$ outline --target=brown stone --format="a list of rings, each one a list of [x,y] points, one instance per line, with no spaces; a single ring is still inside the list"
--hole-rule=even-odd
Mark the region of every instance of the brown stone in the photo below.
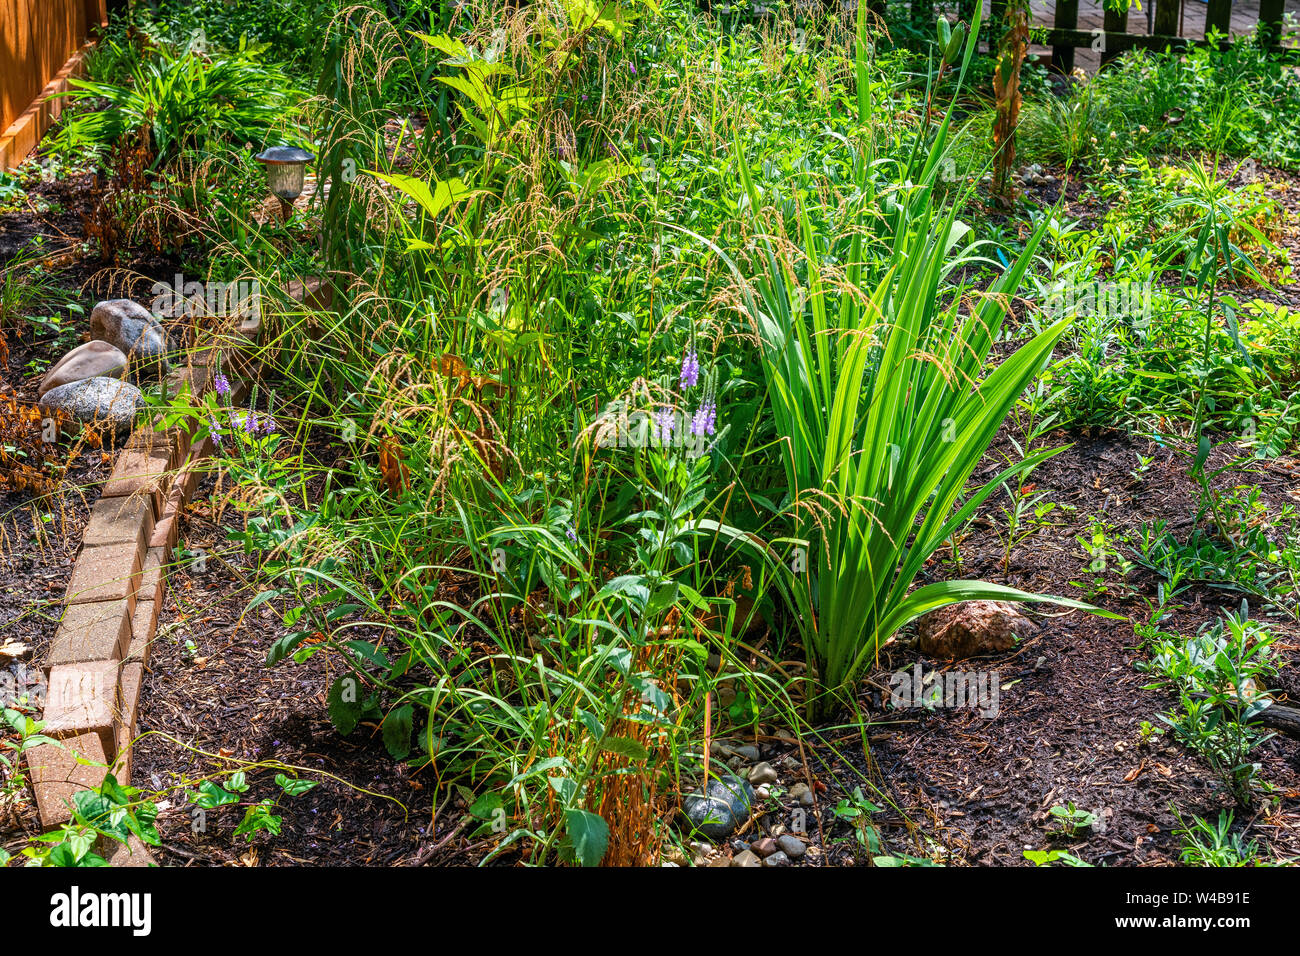
[[[165,360],[169,346],[164,328],[157,318],[138,303],[127,299],[101,301],[93,308],[90,319],[91,338],[110,342],[140,364],[150,364]]]
[[[118,709],[119,661],[99,661],[73,664],[57,665],[51,669],[48,680],[43,733],[58,740],[92,734],[99,737],[103,753],[111,758],[116,752],[116,717]]]
[[[918,645],[921,652],[928,656],[941,659],[957,659],[1009,650],[1015,646],[1016,639],[1035,632],[1036,626],[1021,614],[1012,603],[994,601],[968,601],[935,610],[921,617],[918,623]]]
[[[186,378],[190,385],[191,391],[195,396],[201,396],[210,389],[211,381],[211,372],[209,366],[201,364],[189,366],[186,370]]]
[[[214,336],[208,336],[197,342],[187,350],[187,360],[190,364],[207,366],[213,368],[219,364],[221,356],[222,348],[220,339]]]
[[[102,838],[101,855],[105,857],[110,867],[146,867],[155,865],[146,845],[132,833],[124,843],[108,838]]]
[[[262,321],[260,309],[254,314],[249,314],[242,316],[237,328],[237,333],[240,338],[255,342],[260,339],[262,328]]]
[[[231,392],[229,397],[232,405],[236,405],[242,403],[249,394],[251,389],[251,379],[244,377],[236,379],[231,378]]]
[[[172,402],[184,392],[189,389],[189,382],[185,368],[179,367],[169,371],[163,379],[163,390],[167,401]],[[193,398],[199,398],[190,392]]]
[[[78,604],[105,601],[126,600],[129,613],[134,613],[136,591],[138,586],[141,563],[144,551],[143,547],[132,542],[84,547],[77,559],[70,578],[65,598],[66,604]]]
[[[48,830],[66,823],[71,819],[71,805],[73,796],[77,791],[98,789],[103,782],[107,760],[99,734],[90,733],[65,739],[56,744],[43,744],[26,750],[25,755],[42,825]]]
[[[196,465],[201,472],[203,467],[200,463],[211,456],[215,447],[215,443],[210,433],[204,439],[192,448],[190,456],[190,462]]]
[[[46,663],[46,670],[58,665],[95,661],[118,660],[125,654],[131,639],[131,620],[125,600],[67,605],[58,630],[51,642]]]
[[[167,438],[169,448],[171,452],[170,467],[173,471],[179,468],[186,459],[190,449],[193,435],[198,426],[193,421],[188,420],[167,427],[164,433]]]
[[[171,448],[165,445],[149,451],[127,448],[119,455],[111,475],[103,490],[101,500],[128,497],[139,497],[151,501],[152,517],[160,514],[169,487],[171,467]]]
[[[204,446],[211,439],[205,439],[203,443],[193,447],[189,459],[178,472],[174,488],[179,488],[178,497],[182,507],[188,504],[200,479],[208,470],[208,463],[204,462],[200,454],[203,450]]]
[[[333,291],[323,276],[309,276],[302,280],[294,279],[285,284],[284,291],[294,300],[302,303],[311,311],[327,311],[332,307]]]
[[[91,509],[90,517],[82,538],[83,547],[89,548],[122,543],[134,543],[143,550],[152,532],[154,520],[154,511],[149,499],[144,496],[125,497],[101,497]]]
[[[127,662],[121,668],[118,698],[119,702],[116,730],[116,748],[117,758],[114,764],[114,773],[119,783],[130,783],[132,745],[137,734],[139,703],[144,673],[144,664],[136,662]]]
[[[177,512],[169,507],[165,507],[163,517],[156,525],[149,541],[150,548],[157,547],[164,547],[169,551],[174,547],[178,539],[178,529]]]
[[[164,594],[166,571],[165,564],[169,556],[170,549],[164,545],[150,546],[147,550],[142,568],[140,585],[137,592],[137,604],[141,602],[159,602]]]
[[[144,664],[137,662],[127,662],[120,667],[119,706],[118,722],[125,727],[134,727],[137,720],[139,703],[144,673]]]
[[[149,539],[149,547],[164,547],[169,554],[178,537],[178,520],[197,485],[203,466],[196,464],[193,459],[194,451],[191,451],[191,459],[176,474],[161,512],[160,519]]]
[[[134,614],[131,619],[131,628],[132,634],[124,660],[132,662],[137,661],[147,664],[150,656],[153,639],[156,632],[158,613],[161,605],[159,601],[137,601]]]
[[[170,456],[172,452],[172,436],[170,430],[157,426],[164,416],[159,416],[152,425],[138,427],[133,431],[125,448],[148,454],[163,450]]]
[[[95,340],[85,343],[66,353],[44,376],[38,389],[38,397],[42,397],[52,388],[89,378],[99,376],[125,379],[129,366],[129,360],[123,352],[108,342]]]
[[[108,772],[112,774],[119,784],[129,785],[131,780],[132,766],[132,743],[134,739],[134,729],[125,725],[118,724],[115,731],[115,757],[110,764]]]

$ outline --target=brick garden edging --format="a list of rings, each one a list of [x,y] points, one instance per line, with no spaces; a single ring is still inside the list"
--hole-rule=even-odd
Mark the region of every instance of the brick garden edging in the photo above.
[[[25,753],[42,828],[49,830],[71,821],[71,799],[78,790],[98,789],[110,770],[122,785],[131,782],[131,747],[136,736],[140,694],[155,633],[181,514],[193,495],[213,448],[211,436],[196,445],[181,425],[159,430],[160,418],[133,431],[91,513],[64,598],[64,612],[42,667],[47,686],[43,734],[59,742],[35,746]],[[187,383],[196,400],[211,389],[210,363],[222,352],[211,347],[188,354],[185,366],[168,374],[168,394],[175,394]],[[220,368],[249,376],[257,374],[251,350],[261,338],[261,318],[244,318],[234,345],[227,349]],[[109,865],[146,866],[152,862],[143,843],[132,836],[129,845],[111,841]],[[247,377],[231,382],[231,402],[242,402],[252,384]],[[303,295],[295,288],[290,295],[301,300]]]

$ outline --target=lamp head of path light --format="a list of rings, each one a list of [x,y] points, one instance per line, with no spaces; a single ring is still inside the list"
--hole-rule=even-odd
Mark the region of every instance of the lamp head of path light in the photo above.
[[[293,209],[293,202],[303,191],[306,164],[315,160],[315,156],[302,148],[283,146],[274,146],[266,149],[254,158],[265,166],[270,190],[280,199],[283,219],[286,223]]]

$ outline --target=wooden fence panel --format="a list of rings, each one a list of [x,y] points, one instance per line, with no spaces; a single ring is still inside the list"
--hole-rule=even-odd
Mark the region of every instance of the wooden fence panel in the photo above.
[[[1267,46],[1272,46],[1280,43],[1285,0],[1261,0],[1260,6],[1261,42]]]
[[[1109,34],[1115,33],[1126,34],[1128,21],[1128,9],[1118,12],[1107,8],[1104,13],[1104,21],[1103,26],[1109,42]],[[1121,51],[1112,49],[1111,44],[1107,41],[1101,56],[1101,61],[1103,65],[1114,59]]]
[[[1224,34],[1230,33],[1230,28],[1232,0],[1208,0],[1206,19],[1206,37],[1210,34],[1211,30],[1215,29]]]
[[[0,170],[21,161],[44,133],[52,118],[57,116],[59,104],[43,101],[42,93],[85,42],[91,28],[105,21],[105,0],[0,0]]]
[[[1107,64],[1121,53],[1135,48],[1156,51],[1168,49],[1179,50],[1204,44],[1206,39],[1181,36],[1183,4],[1190,0],[1147,0],[1154,8],[1148,21],[1151,34],[1131,34],[1127,32],[1129,13],[1103,9],[1103,48],[1100,62]],[[1063,73],[1068,73],[1074,68],[1074,49],[1092,46],[1097,36],[1095,30],[1079,30],[1079,0],[1056,0],[1054,24],[1046,30],[1045,43],[1053,47],[1052,64]],[[1293,64],[1300,61],[1300,49],[1280,47],[1286,0],[1259,0],[1258,22],[1260,43]],[[1215,29],[1225,37],[1224,44],[1233,39],[1233,0],[1207,0],[1205,30],[1206,38]],[[1006,0],[991,0],[994,14],[1005,5]],[[1236,28],[1239,34],[1244,32],[1242,19],[1238,18]]]
[[[1179,35],[1181,4],[1181,0],[1156,0],[1155,16],[1153,31],[1156,36],[1175,36]]]
[[[1057,0],[1054,25],[1056,29],[1069,30],[1075,30],[1078,24],[1079,0]],[[1053,64],[1062,72],[1068,75],[1074,70],[1074,45],[1060,44],[1053,47]]]

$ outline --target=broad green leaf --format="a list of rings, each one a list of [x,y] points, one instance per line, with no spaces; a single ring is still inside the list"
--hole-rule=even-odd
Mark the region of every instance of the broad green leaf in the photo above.
[[[583,867],[593,867],[599,865],[607,850],[609,835],[608,826],[602,817],[588,811],[577,809],[565,810],[566,833],[576,861]]]
[[[327,695],[327,708],[331,721],[342,736],[348,736],[355,728],[361,717],[362,707],[359,700],[360,688],[359,679],[350,673],[335,679]]]
[[[390,755],[399,760],[404,759],[409,755],[413,728],[413,707],[409,702],[394,708],[384,719],[382,729],[384,743]]]
[[[649,756],[647,749],[639,742],[631,738],[616,736],[609,736],[602,742],[601,749],[613,753],[621,755],[633,760],[646,760]]]

